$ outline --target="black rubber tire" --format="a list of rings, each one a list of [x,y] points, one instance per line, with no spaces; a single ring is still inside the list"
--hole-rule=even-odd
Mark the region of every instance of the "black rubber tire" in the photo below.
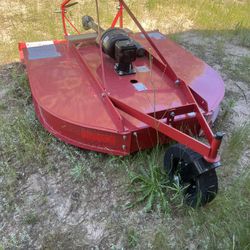
[[[183,192],[184,198],[186,204],[192,207],[196,207],[203,206],[208,203],[214,199],[218,191],[218,181],[215,169],[213,168],[211,163],[206,162],[201,155],[180,144],[170,145],[165,154],[164,161],[164,167],[168,174],[169,178],[172,183],[176,181],[176,177],[179,182],[179,185],[183,188]],[[203,168],[208,170],[203,173],[198,175],[193,161],[199,161],[199,164],[202,164]]]

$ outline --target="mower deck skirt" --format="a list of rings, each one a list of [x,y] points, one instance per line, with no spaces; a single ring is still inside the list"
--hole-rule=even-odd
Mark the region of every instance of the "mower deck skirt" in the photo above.
[[[104,77],[103,75],[100,52],[94,38],[83,41],[79,49],[65,40],[33,43],[20,43],[19,48],[21,58],[26,65],[36,113],[43,126],[54,135],[64,141],[79,147],[101,152],[118,155],[127,155],[140,149],[151,148],[158,142],[166,143],[168,138],[142,122],[115,107],[108,96],[115,98],[145,114],[154,114],[189,105],[190,101],[183,92],[179,86],[174,84],[157,64],[157,54],[151,63],[148,57],[139,58],[133,63],[137,74],[125,76],[118,76],[114,70],[114,60],[104,54]],[[187,83],[203,109],[203,113],[212,123],[216,117],[219,105],[224,95],[224,85],[220,76],[209,66],[167,38],[157,31],[148,33],[178,76]],[[199,128],[195,121],[195,112],[190,112],[175,117],[172,125],[177,128],[186,128],[187,132],[198,133]],[[130,35],[147,49],[149,46],[145,38],[141,33]],[[161,121],[165,122],[164,117]],[[105,89],[104,93],[101,89]]]

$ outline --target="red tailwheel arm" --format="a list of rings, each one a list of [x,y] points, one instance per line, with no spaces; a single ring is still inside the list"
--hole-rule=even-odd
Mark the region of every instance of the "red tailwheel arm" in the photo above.
[[[217,153],[220,146],[222,137],[224,135],[217,134],[214,136],[210,144],[210,146],[203,143],[190,136],[167,124],[161,121],[130,106],[120,101],[113,97],[109,96],[110,99],[117,108],[137,119],[172,139],[184,145],[198,153],[203,156],[206,161],[213,163],[218,162],[220,159]]]

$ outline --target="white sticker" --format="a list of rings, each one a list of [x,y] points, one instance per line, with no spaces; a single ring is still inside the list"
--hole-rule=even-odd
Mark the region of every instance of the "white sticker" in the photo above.
[[[52,41],[42,41],[38,42],[30,42],[26,43],[26,46],[27,48],[38,47],[49,45],[53,45],[55,43]]]
[[[133,84],[134,88],[138,91],[143,91],[147,90],[147,87],[142,83],[137,83]]]
[[[146,66],[136,66],[136,71],[139,72],[149,72],[150,71],[148,67]]]

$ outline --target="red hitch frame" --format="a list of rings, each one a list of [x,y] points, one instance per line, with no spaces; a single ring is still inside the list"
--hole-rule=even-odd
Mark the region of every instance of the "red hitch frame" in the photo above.
[[[123,27],[123,10],[125,9],[145,37],[148,42],[159,58],[159,59],[149,51],[147,51],[148,56],[152,57],[152,59],[163,71],[173,82],[173,87],[178,86],[186,96],[189,102],[187,105],[155,113],[151,115],[144,113],[124,103],[111,95],[95,77],[89,73],[93,79],[97,89],[104,98],[114,122],[117,123],[118,131],[122,132],[124,129],[121,114],[115,109],[118,109],[143,122],[157,131],[174,140],[184,145],[202,155],[207,162],[214,163],[219,161],[218,151],[220,147],[223,135],[220,133],[214,134],[201,111],[202,105],[199,106],[190,88],[183,80],[178,77],[165,58],[136,18],[132,12],[123,0],[119,0],[119,9],[111,25],[112,28],[116,26],[118,22],[121,28]],[[185,133],[175,128],[171,125],[171,121],[169,117],[170,113],[175,115],[187,114],[191,112],[194,113],[200,127],[203,132],[204,136],[207,140],[209,145],[205,144]],[[67,27],[66,23],[68,22],[71,27],[79,34],[81,33],[77,29],[67,17],[66,14],[66,9],[73,5],[68,3],[72,0],[65,0],[61,5],[61,12],[64,32],[65,36],[68,36]],[[74,45],[72,47],[78,59],[81,63],[85,64]]]

